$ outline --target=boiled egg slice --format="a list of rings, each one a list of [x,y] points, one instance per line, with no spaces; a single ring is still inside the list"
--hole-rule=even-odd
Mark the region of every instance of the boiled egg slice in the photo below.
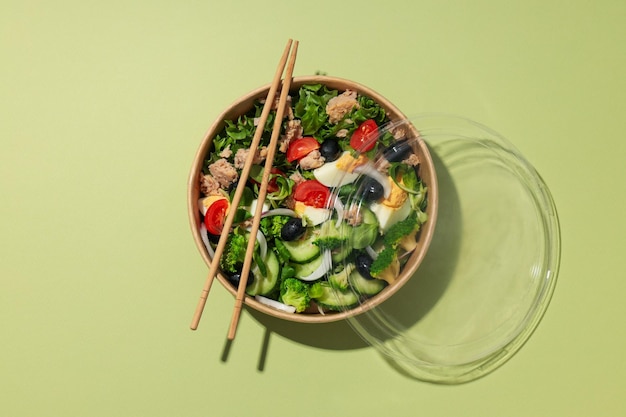
[[[256,210],[256,208],[258,204],[258,199],[255,199],[251,202],[250,207],[250,213],[254,214]],[[263,207],[261,213],[263,213],[270,210],[270,205],[264,202],[263,205]]]
[[[203,216],[206,215],[206,212],[209,206],[210,206],[215,202],[222,199],[226,199],[227,198],[221,195],[211,195],[206,197],[198,199],[198,206]]]
[[[294,211],[299,215],[297,216],[306,218],[307,224],[309,226],[315,226],[320,224],[326,221],[330,218],[331,214],[331,210],[324,208],[320,208],[309,206],[297,201],[294,207]]]
[[[339,187],[354,182],[361,174],[353,172],[354,168],[367,162],[366,156],[361,155],[357,160],[352,156],[349,151],[345,151],[337,160],[326,163],[320,167],[313,170],[313,175],[319,182],[328,187]]]
[[[391,226],[402,220],[406,219],[412,211],[410,199],[406,199],[399,207],[391,207],[385,204],[377,203],[372,203],[370,206],[371,211],[375,214],[379,222],[379,226],[383,233],[387,232]]]

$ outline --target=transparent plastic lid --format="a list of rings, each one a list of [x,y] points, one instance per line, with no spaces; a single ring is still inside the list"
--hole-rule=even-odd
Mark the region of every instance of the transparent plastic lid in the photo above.
[[[377,134],[396,135],[398,145],[368,156],[369,166],[359,162],[335,184],[334,207],[341,206],[341,220],[360,225],[367,222],[373,212],[381,233],[375,240],[351,236],[344,240],[345,252],[353,252],[351,257],[335,261],[329,275],[341,271],[362,276],[346,280],[347,289],[335,289],[338,298],[345,297],[346,291],[360,294],[357,307],[346,304],[345,311],[352,311],[347,320],[356,331],[397,369],[419,379],[442,383],[461,383],[485,375],[509,359],[524,343],[538,324],[548,304],[556,283],[560,253],[560,235],[556,209],[549,190],[531,164],[504,138],[480,124],[458,117],[442,115],[425,115],[383,126]],[[417,184],[409,167],[413,167],[420,181],[420,165],[400,162],[412,150],[426,146],[437,176]],[[403,227],[393,227],[409,217],[418,218],[422,229],[401,240],[392,236]],[[396,180],[382,187],[371,183],[384,181],[376,171]],[[354,258],[355,244],[364,256]],[[343,186],[350,175],[353,188]],[[426,224],[433,235],[423,236]]]

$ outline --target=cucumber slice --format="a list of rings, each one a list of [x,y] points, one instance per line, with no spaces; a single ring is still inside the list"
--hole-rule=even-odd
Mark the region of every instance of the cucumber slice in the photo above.
[[[379,279],[366,279],[359,273],[357,269],[355,269],[349,274],[348,281],[352,289],[357,293],[362,295],[371,296],[376,295],[386,287],[387,283],[386,281]]]
[[[360,213],[361,213],[363,219],[363,223],[369,224],[373,224],[377,225],[379,224],[378,219],[372,210],[366,207],[361,207]]]
[[[331,274],[328,278],[328,282],[331,287],[339,289],[344,290],[348,289],[349,285],[349,277],[354,269],[354,264],[348,263],[341,271]]]
[[[320,248],[313,243],[317,237],[316,235],[309,230],[303,238],[293,241],[281,241],[289,252],[291,260],[298,263],[306,263],[319,256],[320,252]]]
[[[347,243],[342,244],[340,247],[335,249],[331,252],[333,264],[337,264],[341,262],[344,261],[351,252],[353,248]]]
[[[334,219],[323,224],[318,230],[318,239],[315,241],[319,246],[331,249],[332,259],[333,263],[338,263],[344,260],[349,255],[353,248],[350,243],[353,227],[342,221],[337,227]]]
[[[280,266],[277,257],[273,251],[269,250],[264,261],[265,261],[267,268],[267,272],[265,276],[261,275],[259,268],[255,265],[251,271],[254,276],[254,280],[251,284],[247,286],[246,291],[247,294],[252,296],[257,295],[266,295],[273,291],[277,286],[280,274]]]
[[[333,219],[326,222],[319,227],[318,238],[322,242],[326,239],[331,239],[335,238],[341,241],[346,241],[350,238],[352,231],[352,226],[343,221],[339,223],[339,225],[336,224],[336,220]]]
[[[302,278],[306,277],[310,275],[319,267],[320,267],[323,261],[323,256],[318,256],[310,261],[306,263],[300,264],[293,263],[292,265],[295,271],[295,278]]]
[[[355,292],[348,290],[343,291],[331,288],[328,284],[323,282],[321,285],[322,291],[322,295],[314,300],[320,306],[329,310],[340,311],[358,306],[359,301],[359,297]]]

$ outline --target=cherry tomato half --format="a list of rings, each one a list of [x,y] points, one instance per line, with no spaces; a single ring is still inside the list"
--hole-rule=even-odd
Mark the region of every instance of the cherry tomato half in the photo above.
[[[286,155],[288,161],[293,162],[302,158],[309,154],[312,151],[320,148],[320,144],[315,138],[311,137],[302,137],[304,138],[299,138],[292,141],[289,144]]]
[[[330,196],[330,190],[325,186],[316,180],[306,180],[295,187],[293,198],[297,201],[303,202],[305,205],[320,208],[325,207]]]
[[[219,235],[221,234],[225,219],[229,206],[229,201],[225,198],[214,201],[208,208],[205,215],[204,219],[204,223],[206,227],[208,232],[214,235]]]
[[[378,139],[378,127],[375,121],[371,119],[369,119],[360,124],[354,132],[350,140],[350,146],[354,149],[360,152],[366,152],[374,148],[375,144]]]

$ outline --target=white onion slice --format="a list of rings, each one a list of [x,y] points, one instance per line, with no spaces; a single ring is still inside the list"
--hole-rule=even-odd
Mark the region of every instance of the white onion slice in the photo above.
[[[265,259],[267,254],[267,249],[268,249],[267,245],[267,241],[265,237],[261,231],[257,229],[257,240],[259,244],[261,259]],[[251,227],[246,230],[251,231]]]
[[[204,223],[201,223],[200,228],[200,235],[203,242],[211,258],[213,258],[215,254],[214,250],[211,245],[208,239],[208,232]]]
[[[290,313],[295,313],[296,309],[294,306],[290,306],[279,302],[275,300],[267,298],[262,296],[256,295],[255,298],[257,301],[265,305],[269,306],[278,310]]]
[[[326,314],[324,310],[321,306],[317,305],[317,307],[319,314],[321,314],[323,316]]]
[[[389,198],[391,191],[391,186],[388,177],[381,173],[377,170],[372,162],[370,161],[365,163],[354,168],[354,172],[360,173],[368,176],[380,183],[383,188],[384,192],[384,197]]]
[[[336,228],[339,228],[344,217],[344,206],[342,202],[340,200],[338,196],[335,196],[333,203],[334,209],[336,210],[338,217],[336,222],[335,225]]]
[[[284,208],[280,208],[276,209],[272,209],[262,213],[261,215],[262,219],[264,217],[277,215],[281,215],[293,217],[298,217],[297,213],[294,211],[290,209]]]
[[[268,246],[267,248],[267,241],[261,230],[257,230],[257,240],[259,243],[261,258],[264,259],[266,258]],[[251,231],[251,227],[249,227],[245,230],[250,231]]]
[[[259,242],[260,246],[260,250],[261,258],[264,259],[266,258],[268,248],[266,239],[262,232],[259,229],[257,232],[257,241]]]
[[[303,281],[314,281],[323,277],[332,267],[332,258],[330,250],[326,250],[319,256],[323,256],[322,261],[319,267],[308,276],[299,278]]]
[[[376,260],[377,256],[378,258],[378,254],[371,246],[367,246],[365,249],[368,254],[372,259],[372,260]]]

